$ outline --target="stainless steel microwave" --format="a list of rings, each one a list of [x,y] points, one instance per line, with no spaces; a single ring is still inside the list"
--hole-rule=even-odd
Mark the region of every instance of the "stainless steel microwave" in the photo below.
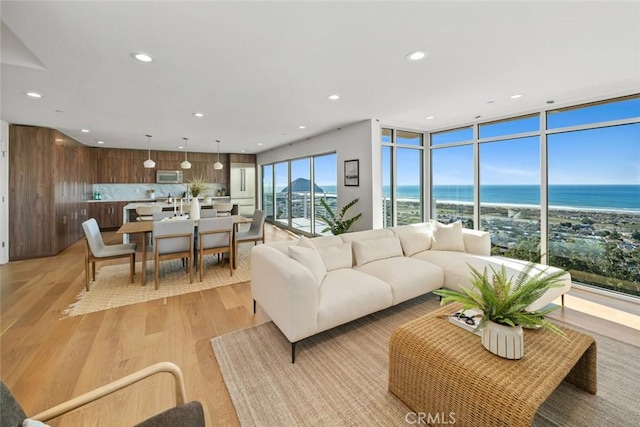
[[[156,173],[156,183],[161,184],[183,184],[183,171],[165,171],[157,170]]]

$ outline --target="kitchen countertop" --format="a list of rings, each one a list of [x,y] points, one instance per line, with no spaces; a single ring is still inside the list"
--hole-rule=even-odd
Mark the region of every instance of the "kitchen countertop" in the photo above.
[[[112,203],[125,202],[134,203],[151,204],[155,203],[168,204],[163,201],[167,198],[157,198],[155,199],[113,199],[91,200],[87,200],[88,203]],[[230,196],[216,196],[211,198],[213,200],[230,200]],[[180,201],[180,197],[176,200]],[[201,198],[201,204],[203,203]]]

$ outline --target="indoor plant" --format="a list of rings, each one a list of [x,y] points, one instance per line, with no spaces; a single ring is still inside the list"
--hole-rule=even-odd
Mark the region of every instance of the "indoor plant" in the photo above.
[[[482,312],[482,317],[476,329],[484,328],[482,334],[482,344],[490,351],[502,357],[513,359],[521,358],[524,353],[524,346],[522,328],[546,328],[553,332],[565,335],[562,331],[552,323],[545,319],[544,316],[559,307],[555,306],[536,312],[530,312],[525,309],[535,301],[549,288],[561,286],[558,280],[567,272],[561,271],[547,274],[546,269],[534,274],[530,274],[537,264],[529,262],[516,278],[508,276],[504,264],[498,272],[491,266],[492,277],[490,280],[486,267],[482,273],[470,265],[472,276],[469,280],[473,288],[462,288],[462,292],[445,289],[440,289],[433,292],[442,297],[441,303],[456,302],[462,303],[463,310],[472,309],[477,309]],[[497,342],[502,343],[498,347]]]
[[[359,198],[354,199],[343,207],[338,215],[335,214],[325,199],[321,197],[320,201],[327,213],[327,215],[319,215],[322,220],[329,225],[321,232],[331,231],[333,235],[336,235],[346,233],[354,223],[358,221],[362,215],[362,212],[348,219],[343,219],[347,211],[359,201]]]

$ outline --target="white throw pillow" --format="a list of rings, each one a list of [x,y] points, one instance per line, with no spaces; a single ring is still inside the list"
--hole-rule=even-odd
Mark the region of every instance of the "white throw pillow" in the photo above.
[[[465,252],[464,240],[462,232],[462,225],[460,221],[445,225],[437,221],[433,220],[432,222],[433,230],[433,240],[431,249],[433,250],[452,251]]]
[[[317,249],[323,261],[327,271],[330,271],[343,268],[352,268],[352,258],[351,243],[347,242],[338,245],[330,246]]]
[[[399,239],[401,244],[404,255],[409,257],[417,253],[425,251],[430,249],[432,245],[432,233],[426,233],[416,232],[414,233],[408,233],[398,234]]]
[[[327,270],[319,253],[315,248],[309,248],[298,245],[296,246],[289,246],[289,256],[310,270],[316,280],[316,283],[319,287],[327,271]]]
[[[359,266],[378,260],[394,257],[403,256],[403,251],[399,239],[395,236],[387,237],[352,242],[356,265]]]

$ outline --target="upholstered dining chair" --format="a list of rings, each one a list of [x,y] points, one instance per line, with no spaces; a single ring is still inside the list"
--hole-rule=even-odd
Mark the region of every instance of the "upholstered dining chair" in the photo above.
[[[138,214],[137,221],[153,221],[154,219],[153,214],[155,213],[162,212],[162,206],[155,204],[150,204],[148,205],[143,205],[136,207],[136,213]]]
[[[248,231],[242,232],[238,232],[236,238],[236,243],[239,243],[253,241],[256,245],[258,241],[262,241],[264,244],[264,233],[265,213],[263,210],[255,209],[253,216],[253,220]]]
[[[171,362],[160,362],[143,369],[91,391],[59,404],[38,414],[28,417],[15,397],[4,382],[0,382],[0,426],[14,427],[37,424],[51,420],[95,401],[103,397],[125,388],[153,375],[160,373],[170,373],[174,379],[174,387],[177,405],[140,423],[135,427],[164,427],[175,426],[196,427],[205,426],[204,414],[202,406],[198,401],[187,402],[183,376],[179,367]],[[25,425],[25,420],[29,420]]]
[[[231,203],[216,203],[212,206],[217,212],[217,216],[227,216],[231,215],[231,211],[233,208],[233,204]]]
[[[105,260],[128,257],[130,260],[130,283],[134,283],[135,267],[135,261],[136,243],[105,245],[98,225],[94,218],[90,218],[82,223],[82,227],[85,234],[85,282],[86,290],[89,291],[89,287],[90,277],[94,282],[96,273],[95,262]]]
[[[174,216],[174,212],[172,211],[159,211],[161,212],[157,212],[153,213],[153,221],[159,221],[166,218],[169,218]]]
[[[193,276],[192,268],[193,259],[194,221],[190,220],[157,221],[153,222],[153,236],[155,280],[155,289],[158,290],[159,276],[159,267],[160,261],[171,259],[186,259],[190,282],[192,284]]]
[[[206,218],[215,218],[218,216],[217,211],[216,209],[201,209],[200,215],[201,219]]]
[[[232,217],[221,217],[219,218],[212,218],[200,219],[198,227],[198,245],[199,267],[199,280],[202,282],[204,266],[204,256],[210,254],[219,254],[229,252],[229,265],[230,275],[233,276],[233,245],[232,240],[234,223]]]

